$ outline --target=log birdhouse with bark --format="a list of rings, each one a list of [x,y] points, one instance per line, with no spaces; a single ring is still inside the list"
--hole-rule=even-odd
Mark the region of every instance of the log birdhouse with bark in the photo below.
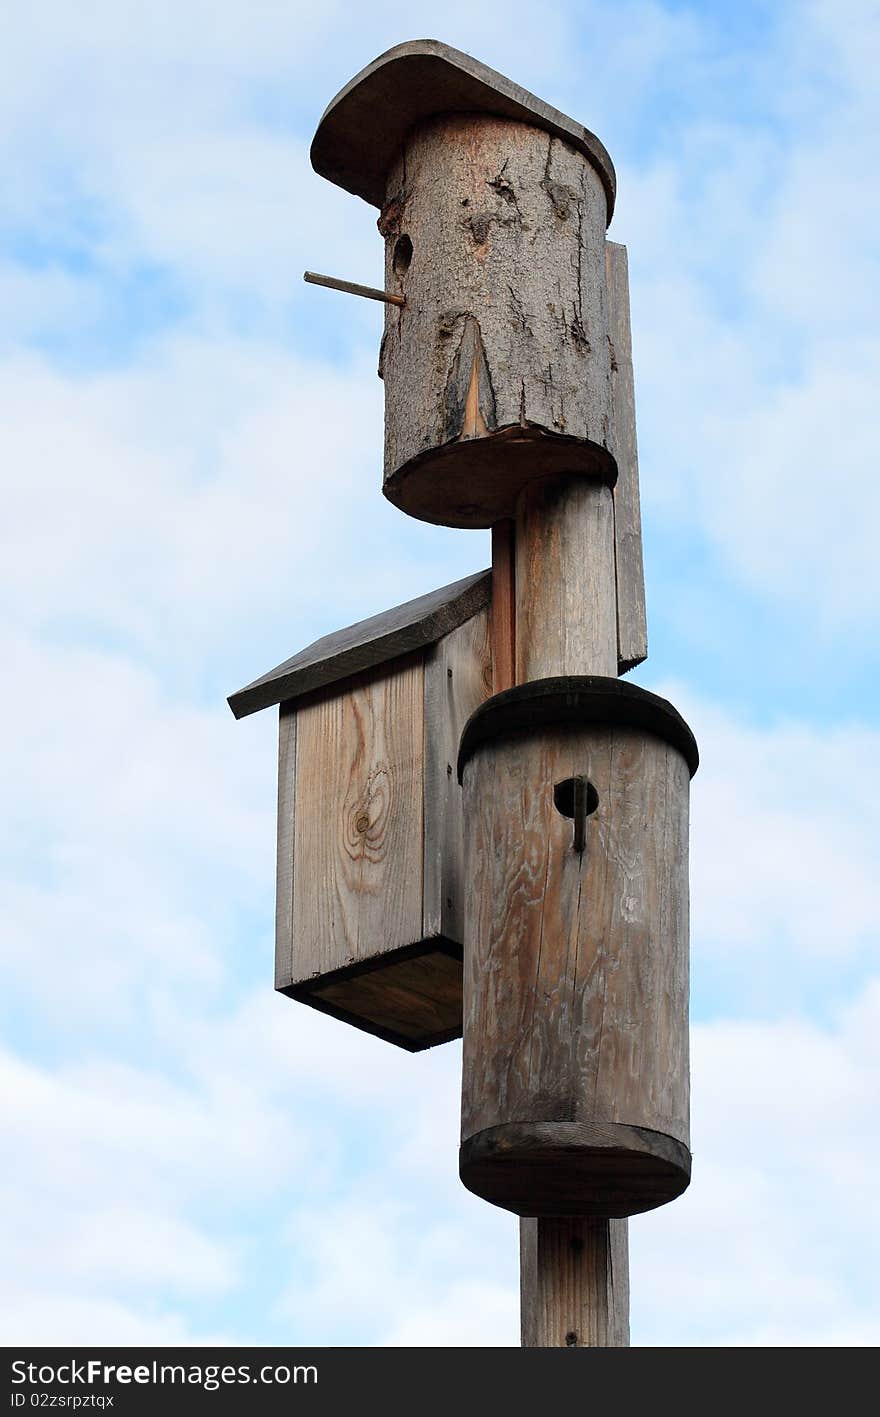
[[[491,693],[488,629],[490,574],[486,571],[319,640],[229,699],[236,718],[279,704],[279,768],[276,906],[276,989],[414,1052],[462,1035],[463,823],[456,765],[460,734],[470,713]]]
[[[474,1193],[523,1217],[523,1343],[537,1346],[627,1343],[626,1217],[674,1199],[690,1180],[688,1064],[688,799],[698,751],[690,730],[670,703],[618,677],[647,657],[626,249],[605,238],[615,199],[615,172],[605,148],[587,129],[473,59],[432,40],[392,48],[357,75],[326,108],[311,147],[315,171],[375,206],[385,247],[385,286],[378,290],[307,272],[306,279],[385,302],[379,370],[385,389],[384,495],[409,515],[450,527],[492,528],[492,574],[482,574],[321,641],[231,698],[236,715],[280,703],[277,986],[286,993],[412,1050],[464,1034],[460,1178]]]

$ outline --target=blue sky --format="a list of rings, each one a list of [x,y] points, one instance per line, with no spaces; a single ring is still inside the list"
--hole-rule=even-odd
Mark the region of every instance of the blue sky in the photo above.
[[[634,678],[669,695],[692,722],[702,748],[692,824],[694,1183],[684,1199],[631,1225],[634,1343],[865,1345],[880,1336],[877,1101],[880,992],[877,848],[880,841],[876,421],[878,374],[877,11],[868,0],[766,4],[618,3],[302,5],[293,0],[37,3],[8,14],[0,63],[0,426],[2,430],[4,727],[2,1084],[5,1277],[0,1312],[7,1342],[516,1343],[516,1225],[457,1185],[458,1045],[412,1058],[273,995],[272,980],[275,724],[269,712],[235,725],[224,696],[320,634],[486,565],[487,537],[412,523],[381,499],[380,308],[302,285],[305,266],[378,284],[382,254],[373,210],[312,174],[307,147],[324,104],[365,62],[398,41],[428,34],[473,53],[598,132],[617,164],[620,197],[610,235],[629,247],[651,654]]]

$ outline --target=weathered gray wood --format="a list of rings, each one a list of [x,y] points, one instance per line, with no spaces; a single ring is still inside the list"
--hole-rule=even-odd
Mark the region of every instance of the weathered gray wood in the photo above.
[[[456,766],[460,737],[467,718],[492,692],[492,662],[489,640],[490,616],[485,609],[443,638],[427,652],[424,673],[424,789],[425,797],[423,934],[426,938],[440,936],[461,944],[464,938],[464,854],[462,801]]]
[[[278,887],[276,921],[276,987],[294,998],[414,1051],[460,1036],[463,923],[463,822],[456,759],[463,723],[492,690],[488,607],[484,607],[431,647],[282,706],[279,769]]]
[[[294,874],[293,869],[296,762],[296,710],[282,708],[279,711],[279,746],[277,812],[276,906],[275,919],[275,987],[279,989],[290,983],[292,976],[293,899]]]
[[[380,228],[386,240],[386,288],[406,296],[406,308],[387,307],[380,368],[385,384],[385,495],[413,516],[450,525],[487,526],[513,513],[517,493],[530,479],[554,472],[581,472],[612,484],[617,473],[612,448],[611,381],[605,265],[605,194],[597,170],[568,142],[524,123],[490,116],[457,114],[428,120],[410,133],[390,174]]]
[[[492,590],[491,611],[493,692],[497,693],[513,686],[516,681],[516,649],[515,532],[513,520],[505,519],[492,527]]]
[[[463,770],[470,911],[466,921],[461,1174],[465,1184],[492,1201],[523,1213],[619,1215],[656,1204],[683,1189],[688,1173],[688,1076],[687,825],[689,770],[682,753],[660,738],[636,729],[587,725],[583,730],[545,728],[479,744]],[[598,793],[598,809],[588,818],[586,850],[574,851],[572,825],[554,806],[553,784],[585,774]],[[521,1124],[548,1126],[545,1167],[534,1133],[491,1132]],[[613,1128],[610,1137],[552,1133],[566,1122]],[[616,1127],[621,1159],[606,1167]],[[474,1141],[486,1132],[485,1147]]]
[[[597,168],[606,192],[608,222],[612,215],[616,182],[611,158],[597,137],[581,125],[474,58],[440,42],[431,39],[406,42],[389,49],[359,72],[331,101],[324,112],[312,144],[311,159],[314,169],[321,175],[376,206],[383,205],[388,170],[397,157],[407,135],[420,121],[443,112],[488,113],[527,123],[565,140]]]
[[[271,705],[296,698],[308,692],[332,684],[433,643],[488,605],[491,593],[491,572],[485,570],[389,610],[323,637],[227,699],[235,717],[240,718]]]
[[[344,694],[321,696],[297,709],[297,760],[294,820],[293,956],[292,983],[302,982],[412,944],[421,939],[422,913],[423,767],[423,663],[416,655],[383,673],[351,682]]]
[[[625,673],[647,657],[647,633],[634,392],[627,255],[625,246],[609,241],[606,245],[606,269],[609,303],[609,325],[611,344],[611,376],[614,441],[619,477],[613,492],[614,501],[619,673]]]
[[[629,1277],[627,1220],[548,1217],[540,1219],[525,1218],[520,1221],[521,1270],[521,1339],[522,1347],[629,1347]]]
[[[617,630],[614,567],[614,515],[611,490],[587,479],[559,476],[532,483],[520,493],[516,518],[516,645],[517,678],[521,682],[558,675],[599,674],[613,677],[617,672]]]

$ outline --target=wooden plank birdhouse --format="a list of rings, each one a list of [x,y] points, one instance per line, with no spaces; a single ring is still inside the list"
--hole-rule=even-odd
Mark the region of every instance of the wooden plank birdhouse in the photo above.
[[[412,1051],[460,1037],[463,928],[463,822],[455,765],[460,734],[467,717],[491,691],[488,640],[489,572],[483,572],[320,640],[229,698],[237,718],[279,704],[279,770],[276,908],[276,989]]]
[[[647,656],[626,250],[606,237],[616,181],[609,153],[590,131],[473,59],[432,40],[390,49],[347,84],[323,114],[311,149],[315,171],[376,206],[385,247],[385,286],[380,291],[308,272],[306,279],[386,302],[379,370],[385,385],[384,494],[404,512],[435,524],[492,530],[492,569],[316,644],[231,699],[236,714],[280,703],[277,985],[282,991],[413,1050],[464,1034],[460,1176],[474,1193],[523,1217],[523,1343],[538,1345],[627,1343],[625,1217],[675,1198],[689,1182],[687,797],[698,754],[692,733],[670,703],[618,677]]]

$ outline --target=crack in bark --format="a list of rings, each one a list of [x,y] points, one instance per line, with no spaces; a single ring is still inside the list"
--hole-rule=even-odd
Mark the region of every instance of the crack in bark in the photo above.
[[[486,184],[491,188],[505,201],[518,209],[518,203],[514,187],[504,176],[510,158],[507,158],[496,176],[490,179],[486,179]]]
[[[531,337],[533,333],[527,318],[523,309],[521,301],[513,286],[508,284],[507,288],[510,295],[510,303],[514,318],[521,329]]]
[[[581,354],[588,355],[591,351],[591,345],[581,320],[581,317],[577,309],[573,306],[573,317],[571,325],[571,335],[576,347]]]

